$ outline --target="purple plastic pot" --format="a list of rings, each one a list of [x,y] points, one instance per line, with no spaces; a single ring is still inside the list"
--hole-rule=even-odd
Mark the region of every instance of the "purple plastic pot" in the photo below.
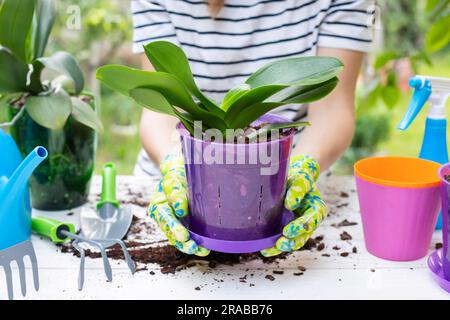
[[[433,251],[433,252],[428,258],[428,266],[432,273],[435,280],[439,285],[442,288],[446,291],[450,293],[450,281],[445,278],[443,270],[443,254],[442,249],[440,249]]]
[[[257,240],[272,237],[279,234],[284,224],[283,217],[283,204],[290,153],[292,146],[294,132],[277,140],[267,142],[247,144],[232,144],[208,142],[193,138],[180,123],[178,129],[180,133],[189,191],[189,198],[190,214],[183,221],[193,235],[211,239],[239,242]],[[285,118],[273,115],[265,115],[253,124],[284,122],[289,121]],[[267,153],[271,159],[270,163],[261,157],[254,157],[260,152]],[[218,163],[209,160],[204,162],[206,154],[213,154]],[[261,174],[262,167],[267,171],[273,171],[272,174]],[[246,250],[242,247],[242,252],[255,250]],[[268,246],[273,245],[275,238]],[[237,159],[242,159],[238,164]]]
[[[450,164],[445,164],[440,168],[439,172],[439,176],[442,182],[441,187],[442,211],[442,231],[443,239],[442,262],[442,268],[445,279],[450,281],[450,261],[449,238],[449,234],[450,230],[449,225],[450,206],[449,208],[450,190],[450,184],[445,177],[450,175]]]

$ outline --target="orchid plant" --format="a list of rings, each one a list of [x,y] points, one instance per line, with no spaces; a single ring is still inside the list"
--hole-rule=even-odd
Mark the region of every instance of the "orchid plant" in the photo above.
[[[20,112],[16,114],[16,118],[26,111],[33,120],[43,127],[57,130],[63,128],[70,116],[79,122],[95,130],[102,130],[102,125],[95,111],[86,101],[87,94],[83,93],[84,79],[82,72],[75,58],[67,52],[59,51],[48,57],[43,57],[55,19],[55,7],[54,0],[2,0],[0,4],[0,105],[11,105],[20,108]],[[42,76],[44,69],[52,70],[58,76],[50,80],[44,80]]]
[[[97,69],[97,78],[110,88],[132,98],[144,107],[157,112],[177,117],[193,135],[195,121],[202,121],[202,131],[209,129],[217,129],[224,133],[229,129],[244,129],[249,127],[252,123],[263,115],[278,107],[289,104],[301,104],[313,102],[327,96],[336,86],[338,82],[337,75],[344,66],[338,59],[331,57],[296,57],[279,60],[265,65],[253,74],[242,84],[230,90],[225,96],[220,104],[208,97],[197,87],[185,53],[175,44],[165,41],[155,41],[143,47],[147,56],[156,71],[144,71],[118,65],[108,65]],[[277,124],[273,129],[305,126],[307,122]],[[266,126],[258,130],[268,130]]]

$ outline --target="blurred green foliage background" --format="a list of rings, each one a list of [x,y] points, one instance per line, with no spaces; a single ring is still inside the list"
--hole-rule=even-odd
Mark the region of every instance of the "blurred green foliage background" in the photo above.
[[[376,36],[374,50],[367,58],[358,88],[357,111],[357,130],[351,147],[335,167],[336,172],[347,173],[351,172],[352,164],[358,159],[375,153],[417,156],[422,140],[426,109],[406,132],[400,132],[395,129],[407,107],[412,93],[407,86],[408,77],[417,74],[450,77],[450,0],[379,0],[375,8],[375,22]],[[86,76],[87,87],[97,94],[101,115],[105,130],[99,137],[98,164],[110,161],[116,162],[119,174],[131,174],[140,145],[138,127],[141,109],[128,99],[101,87],[95,79],[95,70],[100,66],[107,63],[118,63],[138,67],[140,61],[131,53],[132,37],[132,27],[130,11],[130,1],[116,0],[57,0],[58,20],[50,40],[48,51],[64,50],[72,53],[78,58]],[[4,117],[0,108],[0,118]]]

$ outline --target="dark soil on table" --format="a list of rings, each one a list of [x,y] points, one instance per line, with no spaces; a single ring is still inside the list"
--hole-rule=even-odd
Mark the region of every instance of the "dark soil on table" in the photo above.
[[[251,261],[258,260],[268,264],[284,260],[290,254],[282,254],[278,256],[268,258],[264,257],[258,253],[246,254],[228,254],[215,252],[211,252],[207,257],[199,257],[182,253],[172,246],[167,244],[166,240],[150,243],[144,243],[133,241],[125,241],[132,259],[135,263],[146,264],[154,263],[159,265],[163,274],[172,273],[188,268],[193,267],[203,262],[207,264],[209,268],[213,269],[221,265],[230,266],[241,264]],[[108,257],[115,260],[123,260],[124,256],[120,246],[116,245],[108,249]],[[311,250],[318,247],[324,238],[320,236],[309,240],[301,250]],[[64,253],[72,253],[79,258],[79,253],[70,246],[63,246],[61,250]],[[92,258],[101,258],[100,253],[87,249],[85,252],[86,256]],[[138,271],[143,271],[147,269],[138,267]],[[302,267],[302,271],[307,270]]]
[[[444,177],[447,182],[450,182],[450,175],[445,175]]]
[[[154,225],[144,220],[134,217],[133,221],[125,241],[132,259],[137,265],[137,271],[145,271],[153,275],[156,273],[152,271],[148,271],[147,264],[155,264],[159,265],[161,273],[166,274],[172,274],[185,269],[202,265],[212,269],[222,266],[232,266],[246,263],[252,261],[261,261],[266,264],[271,264],[278,267],[279,262],[287,258],[291,254],[283,254],[275,257],[267,258],[263,257],[260,253],[244,254],[228,254],[213,252],[206,257],[199,257],[182,253],[172,246],[168,244],[167,240],[149,242],[148,235],[156,232]],[[338,256],[343,257],[347,257],[351,254],[358,254],[358,249],[354,247],[347,251],[341,250],[341,246],[327,247],[334,250],[326,252],[327,248],[324,241],[324,236],[321,235],[314,238],[309,239],[300,251],[324,251],[320,256],[325,257]],[[127,199],[126,203],[136,205],[142,207],[147,207],[148,205],[143,194],[134,192],[129,188],[125,191],[127,194]],[[117,245],[108,249],[108,258],[116,260],[124,260],[123,252],[120,247]],[[79,257],[79,254],[70,244],[61,246],[61,252],[69,253]],[[358,224],[357,223],[346,220],[331,225],[337,228],[354,226]],[[348,242],[352,240],[352,236],[347,231],[343,231],[337,240]],[[86,250],[86,256],[94,259],[101,257],[99,252],[90,250]],[[295,272],[295,276],[303,275],[307,268],[299,266],[299,272]],[[281,275],[283,271],[279,270],[270,275],[265,278],[272,281],[273,275]],[[338,195],[342,198],[347,198],[349,194],[342,192]],[[239,282],[244,282],[248,279],[240,279]],[[336,204],[336,208],[340,205]]]

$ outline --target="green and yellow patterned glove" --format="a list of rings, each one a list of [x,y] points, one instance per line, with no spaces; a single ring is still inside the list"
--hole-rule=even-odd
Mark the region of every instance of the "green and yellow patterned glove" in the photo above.
[[[162,162],[160,168],[163,177],[158,184],[149,206],[148,213],[151,218],[154,219],[160,228],[168,238],[170,244],[174,246],[182,252],[199,256],[207,256],[211,251],[198,245],[191,239],[188,231],[181,223],[178,219],[188,215],[188,197],[184,164],[181,156],[177,155],[168,155]]]
[[[287,190],[285,201],[285,207],[296,214],[297,218],[283,228],[283,236],[278,239],[274,247],[261,251],[262,255],[268,257],[280,254],[284,252],[290,252],[300,249],[312,235],[313,233],[327,215],[327,209],[315,184],[319,176],[320,169],[318,164],[312,157],[302,155],[292,157],[288,175]]]

